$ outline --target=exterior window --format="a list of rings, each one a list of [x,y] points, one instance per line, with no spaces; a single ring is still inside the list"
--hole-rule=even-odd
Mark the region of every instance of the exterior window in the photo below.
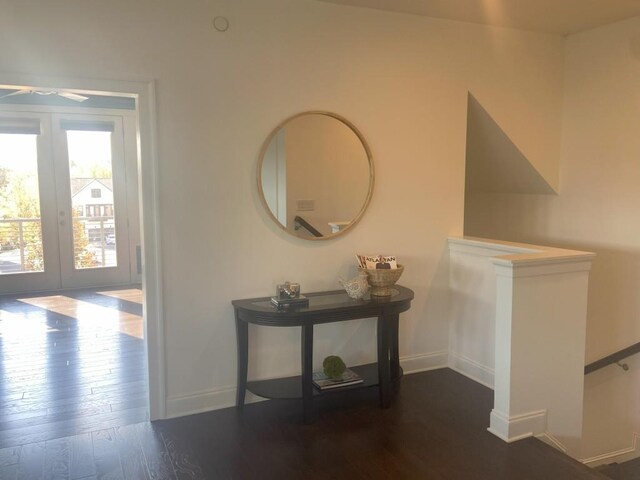
[[[91,197],[94,198],[101,198],[101,189],[91,189]]]

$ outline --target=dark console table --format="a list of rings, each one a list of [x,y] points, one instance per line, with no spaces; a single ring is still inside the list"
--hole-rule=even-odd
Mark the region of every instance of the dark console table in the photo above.
[[[241,409],[244,405],[246,390],[264,398],[303,398],[304,421],[309,422],[314,418],[313,400],[314,396],[334,394],[348,389],[379,385],[381,407],[387,408],[391,402],[393,382],[399,379],[402,373],[399,363],[398,336],[399,314],[409,309],[414,295],[413,290],[400,286],[395,286],[391,297],[366,297],[361,300],[350,299],[344,291],[330,291],[305,294],[309,299],[309,306],[280,310],[275,308],[268,297],[232,301],[235,312],[238,364],[236,406]],[[322,391],[315,389],[312,382],[313,337],[314,325],[364,318],[377,318],[377,345],[378,363],[374,364],[350,367],[365,380],[362,384]],[[248,356],[248,323],[257,325],[277,327],[302,327],[302,376],[247,382]]]

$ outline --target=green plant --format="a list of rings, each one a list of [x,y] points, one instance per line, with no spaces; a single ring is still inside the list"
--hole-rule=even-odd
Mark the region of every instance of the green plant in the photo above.
[[[333,379],[337,379],[341,378],[346,369],[346,366],[342,359],[338,356],[332,355],[325,358],[323,362],[323,371],[328,377]]]
[[[73,218],[73,232],[74,246],[75,268],[88,268],[97,266],[98,264],[95,254],[88,249],[89,244],[89,240],[85,230],[83,222]]]

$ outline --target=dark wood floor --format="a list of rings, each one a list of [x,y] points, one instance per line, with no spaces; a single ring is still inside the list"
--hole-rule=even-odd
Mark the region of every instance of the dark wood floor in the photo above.
[[[0,448],[40,442],[103,429],[145,421],[148,417],[147,384],[144,351],[141,294],[140,289],[102,289],[67,292],[51,295],[36,295],[13,297],[0,297]]]
[[[303,425],[301,405],[295,401],[274,401],[248,405],[242,413],[229,409],[149,424],[146,403],[147,392],[143,353],[140,291],[78,291],[47,297],[0,298],[0,480],[181,479],[509,479],[572,479],[605,478],[532,438],[509,446],[486,431],[492,403],[492,391],[448,369],[405,376],[397,399],[389,410],[380,410],[376,388],[340,392],[320,399],[318,420],[312,425]]]
[[[621,464],[616,463],[600,466],[597,470],[608,478],[615,480],[640,480],[640,458],[637,458]]]
[[[303,425],[301,405],[294,401],[272,401],[249,405],[240,414],[233,408],[171,420],[118,427],[19,447],[0,450],[0,478],[9,480],[51,478],[72,480],[83,479],[286,479],[349,479],[546,480],[599,479],[606,478],[535,439],[506,444],[486,431],[492,400],[492,391],[448,369],[404,376],[398,399],[389,410],[380,410],[376,388],[339,393],[322,399],[318,420],[312,425]]]

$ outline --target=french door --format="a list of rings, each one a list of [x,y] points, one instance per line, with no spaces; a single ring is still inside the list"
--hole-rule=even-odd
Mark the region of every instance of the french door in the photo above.
[[[125,123],[121,116],[60,113],[40,113],[0,112],[0,293],[20,292],[66,288],[123,284],[131,282],[131,244],[129,237],[125,156]]]

